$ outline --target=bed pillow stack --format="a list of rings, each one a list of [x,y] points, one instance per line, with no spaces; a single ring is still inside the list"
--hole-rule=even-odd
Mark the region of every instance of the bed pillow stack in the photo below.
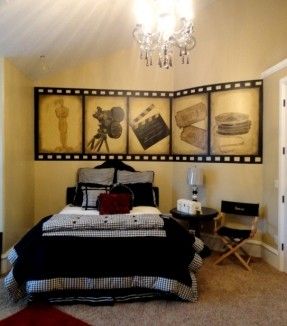
[[[116,183],[114,183],[115,179],[115,168],[103,168],[99,169],[91,168],[80,168],[78,171],[78,181],[75,195],[73,203],[76,206],[81,206],[85,209],[99,209],[99,199],[104,197],[106,201],[108,196],[99,196],[102,194],[106,194],[110,193],[114,195],[110,197],[116,198],[116,194],[127,194],[130,199],[128,206],[129,210],[136,206],[156,206],[155,194],[153,189],[154,173],[153,171],[142,171],[144,172],[120,170],[116,171]]]

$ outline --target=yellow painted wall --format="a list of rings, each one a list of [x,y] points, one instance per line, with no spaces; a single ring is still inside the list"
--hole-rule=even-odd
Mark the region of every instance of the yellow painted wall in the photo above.
[[[73,87],[90,88],[158,90],[173,90],[208,84],[240,80],[258,79],[263,71],[286,57],[287,47],[284,33],[287,29],[287,21],[285,15],[287,8],[287,0],[218,0],[202,11],[195,21],[197,44],[192,53],[190,66],[183,66],[178,63],[172,70],[166,71],[155,67],[147,68],[139,61],[137,47],[122,51],[98,60],[84,63],[56,74],[52,74],[35,82],[35,86]],[[260,202],[264,217],[261,226],[262,231],[270,234],[268,243],[276,246],[277,229],[276,190],[273,186],[277,168],[274,156],[278,154],[267,142],[268,136],[272,139],[271,143],[276,143],[277,134],[272,131],[273,123],[266,127],[267,119],[277,119],[277,114],[273,114],[271,106],[264,106],[264,128],[264,144],[266,148],[263,165],[230,164],[200,164],[205,173],[205,184],[201,191],[202,201],[207,205],[218,208],[222,199]],[[41,217],[52,213],[64,205],[65,188],[74,184],[76,171],[79,167],[96,165],[100,162],[35,162],[35,222]],[[161,188],[160,208],[164,213],[174,206],[178,198],[190,196],[190,190],[186,184],[186,170],[192,163],[170,163],[136,162],[130,164],[139,170],[153,169],[156,173],[156,184]],[[272,184],[268,183],[265,174],[267,170]],[[269,189],[270,198],[266,198],[265,187]]]
[[[174,89],[173,81],[174,73],[172,69],[166,70],[160,70],[156,65],[148,67],[145,66],[145,62],[139,59],[139,48],[135,45],[130,49],[120,51],[94,61],[85,62],[71,69],[64,69],[61,73],[53,74],[53,67],[51,67],[51,74],[43,77],[42,79],[35,82],[37,86],[71,87],[88,88],[97,88],[138,90],[164,90],[168,91]]]
[[[33,126],[34,117],[33,100],[33,83],[27,78],[6,59],[4,65],[4,149],[3,153],[4,175],[3,183],[4,193],[4,251],[17,242],[29,228],[33,225],[34,211],[34,177],[33,172],[34,168],[33,155],[33,141],[34,137]]]
[[[286,18],[287,8],[287,0],[216,0],[207,8],[201,11],[194,21],[195,27],[196,46],[191,53],[191,61],[189,65],[181,65],[179,62],[176,66],[174,84],[176,89],[182,89],[190,87],[223,82],[254,79],[260,78],[260,74],[268,68],[276,64],[286,58],[287,48],[286,37],[285,32],[287,28],[287,22]]]

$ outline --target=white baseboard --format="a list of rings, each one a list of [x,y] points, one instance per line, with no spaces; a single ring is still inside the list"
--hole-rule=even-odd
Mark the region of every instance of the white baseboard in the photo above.
[[[262,243],[262,259],[275,268],[279,270],[280,270],[279,254],[277,249],[275,249],[272,247],[264,243]]]
[[[262,257],[262,242],[257,240],[249,240],[242,246],[243,248],[250,256],[255,257]]]
[[[249,254],[254,257],[260,257],[269,264],[279,270],[279,257],[278,250],[265,243],[261,241],[255,240],[249,240],[243,246],[243,247],[247,252]],[[209,246],[212,250],[219,251],[223,251],[224,246],[223,245],[222,241],[216,236],[212,234],[204,233],[202,233],[202,238],[208,247]]]

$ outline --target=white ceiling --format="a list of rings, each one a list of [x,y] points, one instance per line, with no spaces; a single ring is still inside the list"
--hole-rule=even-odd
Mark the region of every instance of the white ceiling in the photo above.
[[[32,78],[36,79],[41,77],[43,73],[40,56],[45,54],[45,59],[50,71],[55,72],[62,68],[70,66],[132,46],[132,31],[136,23],[133,11],[134,0],[0,0],[0,56],[11,58],[15,65]],[[193,0],[195,16],[202,9],[216,0]]]

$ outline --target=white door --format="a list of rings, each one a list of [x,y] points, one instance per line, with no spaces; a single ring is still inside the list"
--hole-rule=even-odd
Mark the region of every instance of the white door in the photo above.
[[[283,225],[283,244],[284,266],[284,272],[286,272],[287,274],[287,79],[284,79],[284,82],[282,86],[282,109],[284,110],[285,118],[285,145],[284,166],[284,202]]]
[[[287,273],[287,77],[280,80],[280,102],[279,125],[279,171],[278,175],[279,179],[279,187],[278,192],[279,196],[278,205],[278,211],[279,215],[278,222],[278,249],[280,261],[280,270],[281,270]]]

